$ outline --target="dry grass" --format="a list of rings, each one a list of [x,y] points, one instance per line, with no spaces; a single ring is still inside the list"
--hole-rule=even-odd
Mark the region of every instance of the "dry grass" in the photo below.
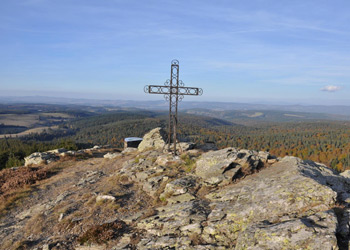
[[[46,217],[41,213],[37,213],[39,214],[36,214],[32,217],[30,219],[26,224],[25,229],[26,234],[29,235],[33,234],[38,235],[45,230],[46,226],[49,224]]]
[[[78,237],[78,242],[81,244],[89,243],[88,244],[94,243],[101,244],[105,243],[110,240],[115,239],[121,236],[125,233],[129,231],[129,229],[127,225],[122,221],[116,221],[109,223],[105,223],[101,225],[95,225],[90,228],[84,233]]]
[[[28,240],[20,240],[22,241],[18,241],[13,244],[8,244],[5,249],[24,250],[28,250],[33,248],[34,245],[35,247],[35,242]]]
[[[137,219],[139,220],[136,221],[140,221],[147,218],[152,216],[157,215],[158,211],[154,208],[153,207],[149,207],[141,217]]]
[[[33,184],[40,180],[47,178],[51,172],[47,169],[49,168],[41,167],[36,168],[26,167],[22,167],[15,170],[9,169],[5,169],[1,171],[0,172],[0,195],[19,188],[24,187],[22,186]]]
[[[185,172],[190,173],[194,172],[196,160],[192,155],[188,154],[183,154],[182,153],[181,158],[185,163],[185,164],[184,168]]]
[[[46,167],[30,168],[32,167],[22,167],[15,170],[7,169],[0,171],[0,216],[4,216],[6,212],[20,204],[21,200],[29,195],[33,191],[32,184],[34,184],[41,180],[45,179],[52,175],[55,170],[51,170],[50,168]]]
[[[100,238],[102,243],[105,239],[113,238],[111,241],[118,241],[118,228],[109,227],[107,222],[115,219],[119,219],[123,216],[133,216],[142,211],[147,211],[144,216],[150,216],[156,213],[152,208],[153,198],[149,197],[140,187],[135,184],[125,175],[115,175],[116,169],[121,168],[124,161],[129,160],[133,156],[125,156],[120,159],[105,161],[105,159],[98,158],[90,159],[86,161],[78,161],[67,159],[41,167],[33,168],[26,167],[20,169],[26,169],[28,179],[22,179],[18,182],[13,182],[13,184],[7,184],[6,190],[6,202],[0,202],[0,205],[3,209],[5,215],[9,209],[20,204],[24,197],[30,195],[30,198],[26,199],[26,207],[39,203],[45,204],[48,196],[53,201],[61,194],[65,192],[70,193],[67,197],[57,203],[44,214],[40,211],[31,214],[32,218],[27,218],[26,224],[23,228],[21,233],[24,237],[16,240],[26,240],[27,234],[33,234],[39,237],[45,237],[57,235],[68,235],[74,238],[80,235],[81,242],[90,243],[96,243]],[[98,177],[94,183],[81,185],[76,185],[85,175],[87,171],[103,171],[105,175]],[[107,200],[96,202],[96,194],[105,195],[103,194],[115,196],[115,201]],[[48,172],[45,180],[40,178],[31,180],[29,177],[35,177],[34,173],[39,173],[44,170]],[[28,241],[18,242],[19,249],[26,249]],[[140,237],[135,230],[132,237],[136,243]],[[10,247],[6,249],[11,249],[15,242],[11,242]],[[59,222],[60,214],[63,214],[63,218]],[[50,174],[60,172],[48,178]],[[17,172],[9,169],[10,173],[15,173]],[[34,186],[36,191],[33,195]],[[17,210],[22,210],[19,206]],[[13,181],[14,176],[10,178]],[[95,225],[101,225],[95,228]]]
[[[95,210],[98,209],[100,213],[105,214],[103,215],[107,215],[109,214],[113,216],[120,208],[121,207],[120,204],[119,204],[114,201],[108,200],[98,200],[100,201],[95,201],[94,207],[95,205]]]
[[[0,198],[0,217],[4,216],[8,211],[17,206],[21,204],[21,200],[24,198],[29,196],[32,191],[32,188],[30,187],[25,186],[12,191],[7,192],[5,195],[1,195]]]
[[[28,127],[32,126],[39,122],[39,115],[35,114],[0,114],[0,123],[2,123],[5,125],[21,126]]]
[[[114,196],[121,196],[125,195],[126,192],[129,192],[127,187],[132,186],[133,184],[126,175],[114,175],[109,177],[104,178],[103,183],[103,185],[99,185],[96,190],[96,192],[103,194],[111,194]]]
[[[195,246],[196,245],[206,244],[206,243],[201,237],[198,233],[194,233],[190,235],[189,234],[189,238],[191,241],[191,245]]]
[[[203,199],[205,199],[205,196],[211,192],[213,188],[212,188],[208,186],[204,185],[200,187],[196,194],[199,197]]]
[[[164,191],[167,184],[173,180],[169,178],[167,181],[162,182],[160,186],[154,195],[153,204],[151,204],[155,207],[167,205],[166,198],[160,198],[160,196]]]

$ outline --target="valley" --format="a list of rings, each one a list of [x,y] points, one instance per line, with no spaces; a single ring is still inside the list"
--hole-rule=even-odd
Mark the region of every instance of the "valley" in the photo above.
[[[203,109],[190,109],[179,112],[179,141],[191,141],[198,144],[203,144],[209,141],[215,142],[218,148],[222,148],[231,146],[241,148],[269,151],[275,155],[282,156],[291,155],[323,163],[330,167],[339,171],[345,171],[350,165],[349,152],[350,122],[345,119],[339,121],[339,116],[333,116],[328,114],[257,110],[240,110],[223,111]],[[6,168],[21,165],[25,156],[37,151],[43,151],[60,147],[65,147],[69,149],[78,149],[95,145],[112,145],[119,148],[123,148],[123,141],[125,137],[142,137],[144,133],[155,127],[167,127],[167,112],[162,110],[142,110],[134,108],[121,108],[109,106],[62,105],[46,104],[12,104],[1,106],[2,125],[0,144],[0,168]]]

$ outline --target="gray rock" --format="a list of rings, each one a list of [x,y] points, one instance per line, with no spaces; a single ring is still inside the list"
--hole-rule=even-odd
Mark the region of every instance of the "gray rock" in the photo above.
[[[58,148],[60,149],[56,149],[48,151],[47,152],[47,153],[54,154],[58,154],[63,153],[68,151],[64,148]]]
[[[269,164],[273,164],[279,161],[277,160],[279,159],[268,159],[267,162]]]
[[[205,221],[209,212],[206,202],[195,200],[191,201],[173,204],[169,204],[165,206],[157,208],[158,212],[157,215],[155,215],[140,221],[136,226],[141,229],[147,230],[149,237],[156,236],[154,235],[161,236],[177,233],[180,235],[187,235],[187,233],[183,234],[180,229],[189,225],[190,224],[201,224],[201,222]]]
[[[152,196],[157,192],[160,187],[161,183],[168,180],[168,177],[163,175],[158,175],[160,176],[156,176],[148,178],[146,181],[140,183],[142,183],[143,190],[148,193],[148,194]]]
[[[77,246],[76,245],[75,250],[103,250],[106,248],[102,245],[90,244],[91,245],[81,246]]]
[[[349,178],[350,180],[350,170],[345,170],[344,172],[340,173],[340,175],[346,178]]]
[[[42,248],[42,250],[50,250],[50,248],[49,244],[44,244]]]
[[[122,155],[123,154],[116,152],[118,153],[108,153],[104,155],[104,158],[109,159],[113,159],[118,157]]]
[[[196,163],[196,169],[195,174],[202,178],[203,178],[206,183],[213,185],[221,184],[222,185],[227,184],[238,178],[243,177],[244,175],[253,173],[261,167],[262,163],[259,157],[257,152],[253,151],[243,150],[238,150],[234,148],[227,148],[217,151],[211,151],[202,155]]]
[[[180,195],[174,196],[170,196],[172,197],[167,198],[167,202],[170,204],[178,203],[182,203],[190,201],[195,200],[195,197],[192,195],[188,193],[185,193]]]
[[[73,193],[69,191],[66,191],[62,193],[63,194],[58,195],[55,202],[53,203],[57,204],[64,200],[67,197]]]
[[[166,184],[164,191],[160,196],[161,199],[166,198],[173,196],[183,195],[189,192],[191,193],[189,194],[194,194],[194,189],[198,186],[196,182],[197,181],[195,177],[191,176],[186,176],[181,178],[180,178]],[[185,197],[189,198],[185,201],[193,200],[195,196],[191,195],[186,195],[188,196],[184,196],[181,198],[172,198],[172,201],[184,201]]]
[[[132,153],[133,152],[137,151],[137,149],[135,148],[127,147],[129,148],[125,148],[122,152],[122,154]]]
[[[260,159],[264,160],[266,163],[269,158],[270,160],[270,156],[269,152],[259,151],[258,155]]]
[[[158,156],[155,162],[157,164],[161,166],[167,166],[168,163],[173,161],[176,160],[173,155],[169,154],[164,154],[159,156]]]
[[[177,152],[180,153],[191,150],[195,148],[196,144],[191,142],[179,142],[176,144],[177,150]],[[170,148],[173,150],[174,149],[174,145],[172,143]]]
[[[196,144],[191,142],[182,142],[178,143],[180,148],[181,148],[182,151],[187,151],[191,150],[195,148]]]
[[[247,229],[265,221],[269,224],[273,225],[299,218],[294,222],[299,225],[303,218],[332,209],[336,204],[337,194],[332,187],[325,185],[326,182],[330,183],[331,179],[320,172],[328,172],[321,167],[317,168],[315,166],[296,164],[294,163],[302,161],[283,161],[275,164],[269,168],[265,168],[256,175],[249,176],[239,182],[209,193],[206,198],[211,200],[210,206],[212,209],[208,219],[208,224],[203,231],[203,238],[209,243],[216,243],[227,246],[236,241],[244,243],[247,236],[244,234]],[[331,236],[331,232],[336,226],[337,222],[334,218],[333,214],[329,213],[327,221],[329,230],[327,231]],[[322,243],[324,235],[318,234],[318,240]],[[254,249],[269,249],[271,248],[261,246]],[[332,246],[334,242],[334,238],[328,240]],[[288,239],[281,237],[281,241],[288,241]],[[263,236],[256,236],[258,240]],[[307,172],[312,170],[313,175]],[[296,248],[285,248],[288,249],[298,249]],[[317,237],[313,233],[312,237]],[[245,249],[238,247],[235,249]]]
[[[141,143],[139,144],[138,149],[140,151],[144,151],[144,150],[153,148],[154,149],[161,150],[164,148],[165,144],[165,140],[164,140],[166,135],[164,131],[160,128],[156,128],[145,134]]]
[[[65,175],[71,169],[84,172],[75,172],[73,176],[81,176],[78,186],[70,190],[59,194],[57,190],[69,190],[58,185],[67,181],[55,177],[45,186],[53,196],[39,204],[35,202],[30,202],[12,212],[15,222],[10,222],[11,217],[5,218],[0,226],[0,236],[19,235],[17,230],[36,216],[50,219],[50,223],[59,220],[63,227],[65,222],[71,222],[72,228],[55,234],[49,231],[53,238],[60,237],[60,243],[69,241],[71,245],[64,249],[92,249],[96,246],[74,246],[77,235],[86,230],[92,225],[117,217],[128,223],[129,231],[98,249],[210,249],[345,249],[349,245],[350,219],[350,179],[347,172],[340,175],[322,164],[293,157],[284,157],[265,168],[260,168],[273,157],[267,153],[229,148],[200,155],[200,151],[194,151],[196,162],[195,175],[182,170],[186,165],[172,164],[177,159],[167,155],[158,150],[138,152],[136,157],[127,156],[122,166],[116,164],[114,173],[110,173],[112,166],[105,170],[110,176],[127,177],[127,184],[118,183],[115,194],[120,188],[126,195],[117,199],[122,208],[119,213],[104,214],[104,207],[96,207],[90,203],[90,193],[107,192],[102,181],[96,185],[88,185],[97,182],[105,175],[96,164],[100,160],[102,168],[106,162],[99,159],[94,160],[93,171],[82,170],[84,162],[79,162],[78,168],[64,168]],[[50,242],[52,248],[64,248],[43,235],[40,242],[35,244],[40,250],[43,244]],[[113,196],[96,195],[96,200],[116,200]],[[158,198],[167,201],[166,205],[158,201]],[[74,200],[70,192],[80,199]],[[89,214],[90,209],[97,213]]]
[[[324,212],[321,212],[307,217],[294,219],[274,224],[264,223],[260,223],[249,226],[239,235],[238,241],[235,249],[245,249],[249,250],[262,249],[280,250],[281,249],[312,249],[316,250],[323,249],[338,249],[337,243],[336,232],[337,218],[333,211],[328,211]]]
[[[165,236],[153,238],[142,239],[137,245],[137,249],[143,250],[147,249],[148,250],[153,249],[157,250],[164,249],[180,249],[182,250],[187,249],[191,249],[190,244],[191,246],[191,240],[187,237],[181,237],[181,238],[170,235],[171,236]]]
[[[78,153],[76,151],[70,150],[65,152],[59,153],[59,156],[63,157],[68,156],[74,156]]]
[[[84,174],[84,178],[83,176],[76,185],[77,186],[83,186],[87,184],[92,184],[97,182],[101,177],[105,175],[103,171],[88,171]]]
[[[65,215],[64,213],[61,213],[58,220],[59,222],[62,221]]]
[[[58,160],[59,158],[56,154],[47,152],[36,152],[24,158],[25,162],[25,166],[36,165],[43,164],[47,164],[54,161]]]
[[[107,200],[111,201],[115,201],[117,199],[113,196],[109,195],[98,195],[96,198],[96,202]]]
[[[280,161],[283,162],[295,164],[298,164],[304,162],[301,159],[293,156],[287,156],[283,157]]]

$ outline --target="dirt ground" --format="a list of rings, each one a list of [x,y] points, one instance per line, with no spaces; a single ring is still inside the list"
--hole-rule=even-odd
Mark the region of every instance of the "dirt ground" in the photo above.
[[[121,168],[124,162],[135,156],[131,154],[113,159],[91,158],[85,160],[67,159],[44,166],[48,171],[50,176],[33,184],[26,184],[16,189],[14,184],[13,196],[19,195],[19,199],[14,199],[10,211],[5,211],[0,220],[0,249],[31,249],[36,247],[40,250],[44,243],[59,242],[61,247],[56,249],[72,249],[81,235],[96,225],[117,220],[121,216],[146,207],[149,199],[146,194],[140,193],[139,189],[127,180],[123,182],[116,173],[117,169]],[[112,195],[118,199],[113,202],[96,200],[97,195]],[[12,191],[7,190],[0,196]]]

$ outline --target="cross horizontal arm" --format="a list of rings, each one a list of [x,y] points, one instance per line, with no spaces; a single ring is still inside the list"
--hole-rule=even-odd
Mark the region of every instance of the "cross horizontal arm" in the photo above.
[[[188,95],[202,95],[203,91],[201,88],[189,87],[174,87],[159,85],[146,85],[144,89],[145,92],[151,94],[169,94]]]

